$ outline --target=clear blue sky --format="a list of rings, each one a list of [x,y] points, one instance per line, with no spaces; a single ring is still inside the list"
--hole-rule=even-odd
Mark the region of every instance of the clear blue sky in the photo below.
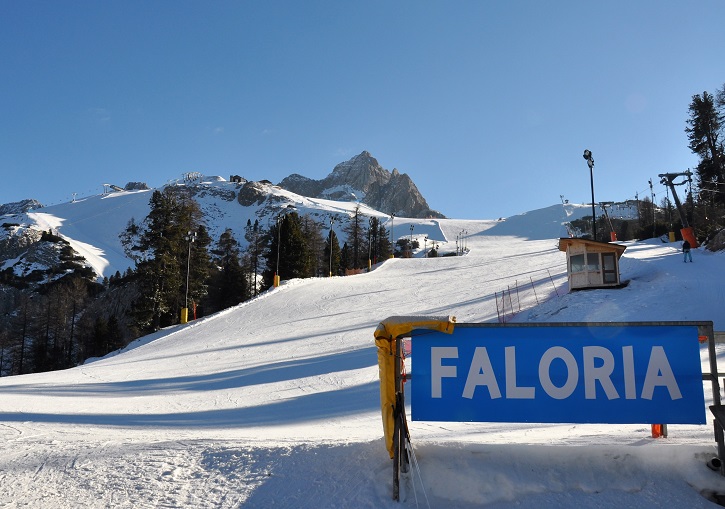
[[[649,194],[648,178],[654,179],[658,202],[665,194],[656,174],[693,169],[697,161],[688,148],[684,129],[692,94],[714,91],[725,83],[725,2],[718,0],[683,2],[674,0],[593,2],[495,1],[162,1],[0,0],[0,204],[32,197],[48,205],[103,191],[102,184],[142,181],[156,187],[189,171],[277,182],[292,172],[319,180],[337,164],[367,149],[387,169],[409,173],[431,206],[450,217],[487,219],[510,215],[558,203],[561,195],[576,203],[590,202],[589,170],[582,156],[585,148],[594,152],[596,201],[622,200]]]

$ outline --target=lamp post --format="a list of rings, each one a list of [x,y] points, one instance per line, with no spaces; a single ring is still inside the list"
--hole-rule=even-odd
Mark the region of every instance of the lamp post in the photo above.
[[[428,236],[425,236],[424,239],[424,257],[428,258],[427,248],[427,244]]]
[[[328,240],[330,254],[329,259],[329,277],[332,277],[332,261],[333,255],[332,238],[334,219],[331,215],[330,219],[330,223],[329,242]]]
[[[191,244],[195,241],[197,234],[196,232],[188,231],[188,232],[185,238],[188,243],[187,270],[186,277],[185,302],[184,307],[181,311],[181,315],[180,322],[183,324],[188,322],[188,302],[189,282],[190,266]]]
[[[410,226],[410,255],[412,258],[413,254],[413,234],[414,226],[412,223]]]
[[[594,162],[591,150],[585,149],[583,155],[584,158],[587,162],[588,166],[590,170],[591,192],[592,206],[592,213],[593,235],[593,240],[597,241],[595,205],[594,196],[593,169]]]
[[[395,215],[396,214],[392,213],[390,214],[391,220],[391,253],[390,258],[394,258],[395,254],[394,232],[394,219]]]
[[[273,279],[273,285],[275,288],[278,287],[280,282],[279,273],[280,254],[281,248],[281,233],[282,215],[278,215],[276,220],[278,233],[277,255],[276,264],[276,268],[275,273]]]
[[[256,298],[258,288],[257,280],[258,266],[258,248],[259,244],[258,240],[259,228],[256,219],[253,226],[254,238],[254,257],[253,261],[254,273],[254,288],[253,293]]]
[[[655,195],[653,189],[652,179],[649,179],[649,185],[651,193],[652,214],[653,218],[653,238],[657,237],[656,236],[656,214],[655,199]]]
[[[370,272],[372,263],[371,264],[372,259],[371,257],[372,237],[373,219],[371,216],[369,219],[368,245],[369,249],[368,258],[368,272]]]

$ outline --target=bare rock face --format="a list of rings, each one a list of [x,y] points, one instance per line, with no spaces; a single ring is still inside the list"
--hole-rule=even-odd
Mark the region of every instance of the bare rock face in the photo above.
[[[393,213],[399,216],[424,218],[429,217],[445,218],[442,214],[430,208],[410,177],[406,174],[400,174],[396,168],[391,172],[383,168],[369,152],[365,151],[348,161],[338,164],[328,176],[321,180],[315,180],[296,174],[290,175],[280,182],[279,186],[290,191],[304,196],[341,201],[360,201],[381,212]]]
[[[716,234],[712,239],[710,239],[706,246],[707,249],[714,252],[720,251],[725,249],[725,230],[722,230]]]
[[[302,196],[313,197],[318,197],[323,190],[322,181],[317,181],[295,173],[290,175],[284,179],[282,181],[279,186]]]
[[[0,259],[7,261],[9,260],[18,259],[29,250],[30,246],[40,241],[42,236],[40,231],[24,227],[19,224],[4,223],[0,230]]]
[[[36,200],[32,199],[26,199],[21,201],[4,204],[0,204],[0,216],[19,214],[25,213],[31,210],[42,208],[44,206]]]
[[[80,269],[93,274],[85,259],[72,249],[68,241],[51,231],[41,231],[16,223],[3,223],[0,227],[0,259],[5,261],[4,278],[17,288],[33,287],[58,279],[75,270]]]
[[[261,205],[267,198],[268,194],[265,190],[263,184],[261,183],[250,181],[246,181],[239,191],[237,199],[241,206],[246,206]]]

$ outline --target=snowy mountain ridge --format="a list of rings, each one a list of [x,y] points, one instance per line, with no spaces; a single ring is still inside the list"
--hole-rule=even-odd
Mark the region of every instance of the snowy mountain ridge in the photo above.
[[[2,220],[6,227],[0,228],[0,271],[11,268],[18,276],[49,269],[32,256],[25,256],[13,246],[28,244],[39,240],[38,231],[50,231],[68,242],[77,255],[82,256],[99,277],[109,277],[117,271],[122,273],[135,263],[125,255],[119,236],[131,219],[140,222],[148,215],[152,189],[114,191],[104,194],[80,198],[76,201],[4,215]],[[337,238],[344,238],[343,227],[359,205],[362,215],[379,217],[385,226],[397,238],[412,234],[423,245],[423,236],[439,244],[443,253],[456,251],[456,234],[451,238],[446,237],[441,228],[442,219],[392,217],[362,203],[305,197],[264,181],[259,182],[249,181],[230,182],[218,176],[199,176],[192,180],[180,179],[167,185],[187,187],[201,207],[206,227],[212,239],[216,240],[229,227],[242,246],[246,246],[244,230],[248,222],[258,221],[262,229],[268,229],[281,212],[293,210],[302,215],[306,215],[328,226],[332,217]],[[588,210],[585,206],[565,204],[534,211],[492,224],[492,234],[501,235],[519,234],[531,238],[555,238],[567,235],[564,223],[587,214]]]

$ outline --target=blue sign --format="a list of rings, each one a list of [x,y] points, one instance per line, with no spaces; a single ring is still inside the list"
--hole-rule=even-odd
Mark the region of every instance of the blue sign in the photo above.
[[[507,325],[500,327],[457,327],[452,335],[437,332],[414,337],[412,342],[411,411],[413,420],[437,421],[615,423],[704,424],[706,419],[697,326],[667,325],[619,326],[556,326],[526,327]]]

